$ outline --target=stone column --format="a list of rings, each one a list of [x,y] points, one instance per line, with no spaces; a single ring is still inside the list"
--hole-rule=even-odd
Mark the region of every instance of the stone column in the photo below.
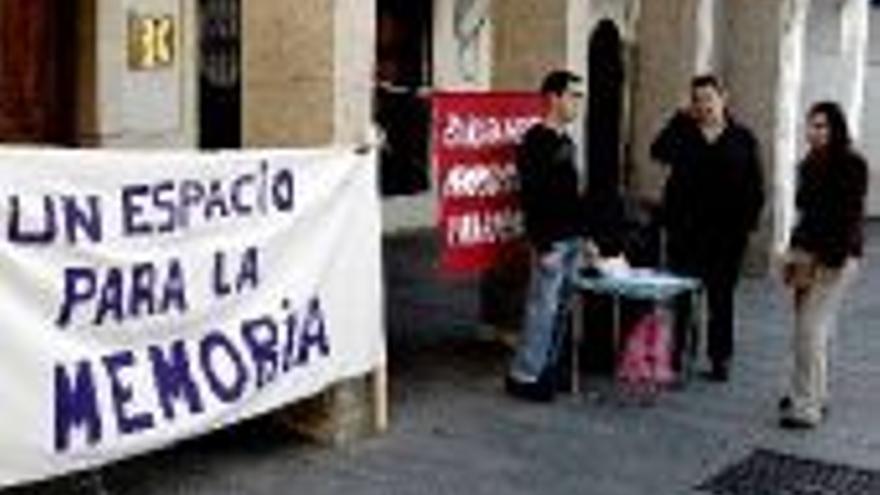
[[[793,197],[796,184],[796,164],[803,152],[803,119],[808,106],[817,100],[830,99],[839,101],[846,110],[857,134],[864,93],[864,69],[867,39],[867,3],[856,0],[829,2],[822,0],[775,0],[739,4],[737,9],[730,8],[725,12],[727,31],[726,74],[731,88],[733,108],[751,126],[762,143],[768,199],[762,226],[753,243],[749,264],[756,272],[765,270],[772,254],[785,247],[794,217]]]
[[[764,137],[765,183],[768,194],[764,218],[763,235],[764,253],[780,253],[787,243],[789,231],[794,220],[794,197],[796,185],[796,164],[798,160],[799,144],[803,139],[801,122],[803,118],[801,101],[804,87],[807,17],[809,0],[783,0],[780,4],[780,30],[778,60],[778,81],[767,99],[774,104],[771,111],[775,112],[773,133]],[[752,248],[757,254],[762,252],[759,245]]]
[[[805,35],[805,75],[803,93],[801,101],[805,112],[814,102],[822,100],[834,100],[841,104],[848,117],[854,134],[859,135],[861,115],[864,98],[865,63],[867,54],[869,2],[858,0],[846,0],[828,1],[814,0],[809,3],[806,23],[807,27]]]
[[[781,222],[785,212],[779,208],[789,183],[788,164],[780,163],[788,152],[785,147],[790,139],[788,126],[791,94],[798,94],[797,77],[797,35],[801,20],[802,1],[797,0],[767,0],[759,2],[738,2],[736,8],[729,6],[724,13],[727,28],[724,76],[729,87],[731,107],[737,118],[752,129],[760,143],[767,200],[759,233],[754,237],[747,264],[751,271],[762,272],[768,265],[771,241]],[[788,59],[782,59],[784,47],[787,51]]]
[[[630,185],[633,195],[650,202],[659,202],[665,177],[663,169],[650,158],[650,146],[655,136],[672,112],[686,103],[690,79],[698,72],[707,68],[701,65],[709,63],[707,52],[701,48],[701,41],[715,30],[713,19],[701,10],[701,0],[646,0],[642,2],[637,29],[638,45],[636,55],[635,91],[633,97],[633,167]]]
[[[718,23],[725,4],[720,3],[724,0],[701,0],[695,6],[696,10],[695,14],[697,31],[696,38],[696,46],[695,69],[697,73],[707,73],[719,71],[720,53],[722,42],[720,29]]]
[[[340,144],[354,144],[364,142],[370,132],[372,120],[372,106],[376,44],[376,1],[352,0],[331,0],[334,7],[334,93],[335,97],[334,116],[334,142]],[[299,5],[300,0],[294,0],[295,5]]]
[[[242,67],[243,143],[245,147],[297,146],[318,146],[332,142],[334,135],[335,102],[334,79],[334,26],[335,18],[332,0],[249,0],[242,2]]]
[[[806,106],[818,99],[834,99],[840,101],[855,123],[852,112],[860,112],[864,82],[864,63],[867,28],[865,21],[867,3],[854,0],[846,0],[847,4],[820,0],[775,0],[771,2],[743,3],[738,10],[730,9],[725,14],[729,28],[726,66],[736,112],[751,126],[762,143],[767,199],[762,226],[753,243],[749,263],[753,271],[765,271],[772,256],[785,247],[794,218],[793,202],[796,183],[796,165],[803,152],[803,122]],[[843,9],[833,15],[808,18],[830,7]]]
[[[243,143],[249,147],[354,145],[363,141],[370,125],[375,39],[375,3],[360,0],[243,0]],[[295,404],[278,414],[279,420],[293,430],[323,443],[340,444],[384,429],[385,375],[378,371],[372,375],[356,378],[336,385],[315,397]]]
[[[866,63],[866,69],[865,102],[863,106],[862,131],[860,145],[866,155],[871,169],[870,173],[871,181],[869,189],[868,214],[874,217],[880,216],[880,141],[875,137],[880,135],[880,4],[876,7],[872,7],[869,15],[870,21],[870,39],[869,58]]]
[[[804,131],[804,117],[810,106],[820,100],[831,100],[839,102],[846,113],[854,136],[860,135],[865,92],[869,4],[859,0],[822,1],[791,1],[783,4],[787,10],[782,41],[785,52],[781,56],[781,87],[787,90],[779,94],[776,162],[775,173],[774,230],[772,234],[772,244],[777,251],[785,246],[794,216],[795,165],[805,152]]]
[[[243,141],[246,146],[316,146],[332,144],[352,144],[362,140],[370,125],[374,55],[375,3],[352,0],[249,0],[243,3]]]
[[[78,67],[78,108],[77,127],[78,141],[84,145],[136,147],[193,147],[196,141],[196,15],[195,2],[172,0],[132,0],[125,2],[114,0],[78,0],[78,40],[80,44]],[[129,19],[135,16],[170,16],[173,23],[173,35],[171,39],[172,60],[170,64],[148,69],[136,69],[131,66],[127,57],[129,48]]]
[[[868,52],[869,48],[869,19],[871,8],[868,1],[854,0],[846,0],[842,14],[842,25],[843,37],[841,58],[845,65],[845,73],[851,76],[847,80],[847,98],[843,101],[851,126],[854,137],[858,139],[862,134],[862,114],[865,103]]]

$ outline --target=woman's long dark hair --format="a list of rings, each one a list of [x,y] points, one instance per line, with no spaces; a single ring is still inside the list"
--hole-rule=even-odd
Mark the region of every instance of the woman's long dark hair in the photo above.
[[[840,106],[835,102],[829,101],[823,101],[814,104],[808,113],[808,116],[811,120],[815,115],[821,114],[825,116],[829,127],[829,136],[828,151],[835,154],[849,150],[851,146],[852,142],[848,124],[844,113]]]

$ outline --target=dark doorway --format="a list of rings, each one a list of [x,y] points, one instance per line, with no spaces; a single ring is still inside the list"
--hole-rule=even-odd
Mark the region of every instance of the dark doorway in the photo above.
[[[385,141],[380,157],[380,181],[382,193],[387,196],[416,194],[428,189],[430,173],[428,151],[430,116],[430,105],[426,89],[431,85],[431,48],[432,2],[428,0],[378,0],[377,23],[377,60],[375,94],[375,120],[385,134]]]
[[[40,0],[12,1],[0,1],[0,142],[73,144],[75,139],[76,62],[77,58],[76,37],[77,14],[75,1]]]
[[[242,142],[241,129],[242,112],[241,105],[241,0],[199,0],[199,144],[201,148],[239,148]]]
[[[588,65],[589,75],[587,126],[587,158],[590,195],[603,197],[616,196],[620,193],[621,183],[621,132],[623,97],[624,68],[621,37],[617,28],[613,22],[606,19],[599,23],[590,40]]]

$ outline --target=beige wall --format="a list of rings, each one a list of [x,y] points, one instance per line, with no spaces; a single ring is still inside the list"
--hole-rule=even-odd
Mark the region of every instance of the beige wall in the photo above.
[[[492,87],[496,89],[519,90],[532,90],[536,88],[544,74],[550,70],[558,68],[565,68],[568,62],[567,50],[568,34],[567,28],[568,12],[568,0],[494,0],[492,4],[492,15],[494,22]]]
[[[249,0],[243,3],[243,141],[246,146],[316,146],[334,144],[351,144],[364,141],[370,125],[373,71],[375,47],[375,3],[358,0]]]
[[[83,48],[79,66],[80,100],[80,113],[78,121],[79,141],[87,145],[136,147],[192,147],[196,141],[196,74],[195,3],[187,0],[81,0],[81,40]],[[127,20],[130,13],[150,15],[172,15],[175,20],[175,53],[173,66],[145,71],[129,69],[127,57]]]
[[[636,66],[639,70],[634,74],[632,155],[633,165],[630,188],[635,196],[655,202],[660,199],[664,176],[662,168],[650,158],[650,146],[656,134],[674,110],[683,104],[687,95],[688,82],[696,71],[698,28],[696,22],[699,4],[698,0],[647,0],[642,2],[638,25],[638,47],[636,53]]]
[[[753,248],[749,265],[760,270],[767,265],[773,238],[783,233],[788,228],[780,223],[781,215],[774,215],[774,210],[785,207],[776,200],[781,200],[780,189],[789,188],[792,180],[791,163],[784,157],[782,147],[789,146],[788,137],[779,134],[790,115],[786,106],[791,104],[786,95],[799,94],[796,79],[790,80],[787,87],[780,85],[785,70],[792,70],[793,60],[781,56],[785,29],[796,31],[803,18],[792,8],[793,0],[766,0],[761,2],[740,3],[736,9],[730,8],[725,10],[726,48],[723,73],[729,87],[731,108],[735,116],[754,132],[760,143],[767,197],[762,226],[753,240]]]
[[[795,219],[794,198],[796,183],[796,165],[799,154],[799,144],[802,140],[800,123],[803,119],[801,104],[805,76],[807,15],[810,0],[790,0],[780,4],[781,25],[779,47],[779,79],[774,88],[774,98],[775,126],[773,134],[763,137],[765,148],[769,148],[770,159],[767,164],[770,169],[765,176],[768,194],[768,201],[764,211],[768,226],[771,251],[782,251],[787,244],[791,227]]]
[[[861,145],[867,156],[871,172],[871,177],[868,206],[869,214],[875,217],[880,217],[880,6],[870,10],[870,46],[866,64],[866,81],[865,104],[863,110],[863,125]]]
[[[842,2],[809,1],[805,34],[804,67],[804,82],[801,95],[800,110],[805,111],[813,102],[826,99],[841,101],[846,98],[846,82],[853,74],[847,74],[845,61],[841,57],[843,50],[843,42],[842,31],[843,27]],[[798,155],[803,152],[805,143],[802,138],[798,144]],[[802,134],[803,122],[798,123]]]
[[[333,54],[334,60],[334,142],[338,144],[361,143],[368,139],[372,120],[372,97],[375,60],[376,30],[375,26],[376,10],[376,2],[360,0],[333,0],[335,37]]]
[[[248,146],[320,145],[331,142],[334,135],[334,34],[335,18],[332,0],[249,0],[242,3],[243,39],[242,43],[243,73],[242,99],[243,111],[243,145]]]
[[[840,102],[846,112],[855,135],[860,134],[864,89],[864,77],[868,31],[867,26],[868,3],[860,0],[848,0],[839,3],[813,0],[809,6],[807,19],[804,84],[801,101],[804,113],[815,101],[830,100]]]

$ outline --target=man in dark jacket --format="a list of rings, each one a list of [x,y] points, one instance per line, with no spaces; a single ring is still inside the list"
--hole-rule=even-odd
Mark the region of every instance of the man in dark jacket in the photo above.
[[[553,71],[545,77],[541,90],[548,104],[544,120],[526,133],[517,151],[517,165],[520,182],[520,198],[525,220],[526,233],[534,254],[532,263],[522,338],[507,376],[506,387],[511,395],[530,400],[548,401],[553,399],[556,387],[555,377],[562,337],[560,306],[564,300],[564,293],[577,264],[580,252],[579,236],[582,231],[582,199],[578,173],[575,164],[575,145],[565,128],[578,117],[583,93],[579,87],[583,79],[569,71]]]
[[[663,220],[667,235],[667,252],[669,268],[676,272],[701,279],[707,291],[709,307],[709,333],[708,352],[712,367],[706,377],[714,381],[727,381],[733,350],[734,310],[734,293],[749,235],[756,227],[764,200],[763,183],[756,139],[748,129],[731,118],[726,109],[726,95],[717,77],[711,76],[694,77],[691,84],[691,107],[673,116],[652,145],[652,156],[669,167],[669,175],[665,186],[663,202]]]

